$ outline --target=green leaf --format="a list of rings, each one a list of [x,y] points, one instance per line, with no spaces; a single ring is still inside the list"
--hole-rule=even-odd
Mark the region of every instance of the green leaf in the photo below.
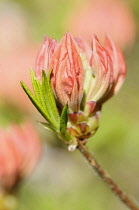
[[[42,92],[44,96],[45,100],[45,104],[47,105],[47,109],[51,117],[55,123],[55,125],[58,129],[59,127],[60,117],[58,111],[55,100],[52,89],[50,81],[50,78],[51,70],[47,77],[46,76],[45,71],[42,71]]]
[[[66,104],[63,109],[62,112],[60,120],[60,132],[65,135],[67,127],[68,115],[68,104]]]
[[[41,85],[39,80],[38,82],[38,79],[36,77],[33,69],[31,69],[30,73],[32,82],[32,86],[36,97],[38,101],[42,104],[41,98],[40,94],[41,96]]]
[[[55,131],[55,128],[51,125],[49,123],[39,122],[38,123],[46,129],[50,130]]]
[[[39,103],[44,109],[48,114],[51,119],[53,123],[54,126],[58,128],[59,126],[60,125],[56,123],[58,123],[58,119],[55,119],[54,113],[52,111],[52,106],[50,102],[50,98],[48,94],[48,88],[46,88],[47,82],[48,82],[45,74],[45,71],[43,73],[42,78],[42,82],[37,78],[36,77],[33,69],[31,69],[31,76],[33,89],[37,100],[38,100]],[[60,116],[59,119],[60,121]],[[45,78],[44,76],[45,75]],[[56,108],[57,110],[57,107]]]
[[[59,113],[57,108],[56,103],[52,89],[51,85],[50,76],[52,71],[49,72],[47,77],[44,69],[42,72],[42,81],[41,81],[37,78],[36,77],[33,69],[31,69],[31,74],[32,84],[35,96],[31,92],[23,82],[21,82],[21,85],[28,96],[32,102],[45,119],[55,128],[55,130],[59,131],[60,119]]]
[[[36,78],[35,74],[33,69],[32,68],[30,72],[31,76],[33,89],[36,97],[39,102],[44,108],[48,112],[46,104],[46,96],[43,94],[42,85],[38,78]]]
[[[48,114],[40,104],[38,101],[28,88],[24,83],[24,82],[21,81],[21,85],[24,90],[30,99],[31,101],[37,109],[48,122],[53,124],[53,123],[49,115]]]

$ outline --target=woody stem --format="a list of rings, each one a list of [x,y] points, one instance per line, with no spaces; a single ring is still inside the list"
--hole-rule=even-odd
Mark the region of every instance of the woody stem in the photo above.
[[[87,160],[92,168],[94,168],[97,173],[99,176],[99,177],[103,179],[108,186],[118,197],[129,209],[134,210],[139,210],[139,207],[124,193],[117,185],[112,179],[107,172],[103,170],[99,164],[95,159],[93,156],[88,150],[84,144],[80,141],[78,143],[78,149]]]

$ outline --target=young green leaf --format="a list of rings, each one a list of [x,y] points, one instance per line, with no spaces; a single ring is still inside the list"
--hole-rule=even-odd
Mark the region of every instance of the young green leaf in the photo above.
[[[46,129],[54,131],[56,131],[54,127],[48,123],[41,122],[37,122]]]
[[[34,70],[32,68],[30,72],[32,82],[32,86],[36,97],[39,102],[41,103],[41,96],[40,98],[41,86],[40,81],[38,81],[38,80],[35,76]]]
[[[30,72],[31,76],[33,89],[36,97],[38,101],[44,108],[48,112],[46,105],[46,96],[43,95],[42,86],[42,85],[38,78],[36,78],[35,74],[33,69],[32,68]]]
[[[47,77],[44,70],[43,72],[42,70],[42,82],[37,78],[36,77],[33,69],[31,69],[31,74],[32,84],[35,96],[31,92],[23,82],[21,82],[21,84],[24,90],[32,102],[38,110],[43,116],[55,129],[55,130],[59,131],[60,119],[59,113],[57,108],[55,100],[51,86],[50,78],[51,72],[51,70]]]
[[[57,129],[59,126],[60,118],[56,104],[55,100],[51,86],[50,80],[50,76],[51,72],[49,73],[47,77],[46,76],[45,71],[42,71],[42,92],[46,101],[47,109],[51,117],[56,124]]]
[[[38,101],[28,88],[24,83],[24,82],[21,81],[21,85],[24,90],[30,99],[31,101],[37,109],[41,114],[49,123],[53,124],[53,122],[48,114],[40,104]]]
[[[62,112],[60,120],[60,132],[65,135],[67,127],[68,115],[68,104],[66,104],[63,109]]]

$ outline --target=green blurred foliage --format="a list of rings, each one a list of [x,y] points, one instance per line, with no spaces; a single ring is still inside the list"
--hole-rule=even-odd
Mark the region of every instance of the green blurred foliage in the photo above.
[[[44,140],[48,139],[46,148],[41,161],[38,167],[30,178],[24,181],[18,193],[19,201],[19,206],[18,210],[58,210],[62,209],[69,210],[93,210],[126,210],[123,204],[118,200],[95,174],[77,151],[73,153],[69,153],[63,145],[57,141],[56,136],[40,127],[40,132]],[[132,49],[129,49],[125,54],[128,71],[126,80],[119,94],[114,97],[104,105],[102,112],[100,127],[96,135],[88,140],[88,147],[94,152],[96,157],[103,167],[107,169],[112,176],[126,192],[137,200],[139,199],[139,181],[138,177],[139,171],[139,166],[138,162],[139,158],[139,57],[139,35]],[[35,0],[31,1],[23,0],[12,0],[9,2],[17,2],[25,12],[30,28],[31,39],[40,43],[45,34],[58,39],[65,33],[64,28],[65,20],[72,9],[80,1],[66,0],[68,1],[60,0]],[[20,122],[24,117],[24,115],[29,115],[21,110],[3,102],[0,106],[0,124],[4,126],[11,122]],[[132,8],[136,17],[137,25],[139,25],[139,2],[136,0],[128,0],[129,4]],[[36,117],[32,119],[35,121]]]

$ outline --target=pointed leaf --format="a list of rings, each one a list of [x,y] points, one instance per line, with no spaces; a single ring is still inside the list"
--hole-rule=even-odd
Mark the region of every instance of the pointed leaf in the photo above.
[[[21,82],[21,84],[24,90],[25,91],[32,102],[38,110],[48,122],[50,122],[57,131],[59,131],[60,118],[58,110],[56,104],[55,100],[51,86],[50,80],[50,76],[51,72],[49,73],[47,77],[46,76],[45,71],[42,71],[42,82],[40,82],[38,78],[36,78],[35,74],[33,69],[31,69],[31,75],[33,90],[34,90],[35,96],[31,93],[31,92],[23,82]]]
[[[37,122],[46,129],[53,131],[56,131],[54,127],[48,123],[41,122]]]
[[[36,79],[35,73],[33,69],[32,68],[30,72],[31,76],[33,89],[36,97],[39,102],[44,108],[48,112],[46,107],[46,103],[45,98],[42,92],[42,86],[40,82],[40,79],[39,81],[37,77]]]
[[[46,120],[52,124],[53,124],[53,122],[48,114],[44,109],[39,103],[38,101],[28,88],[21,80],[21,85],[24,90],[30,99],[31,101],[37,109],[42,115]]]
[[[40,81],[37,81],[37,77],[36,79],[34,71],[35,70],[31,69],[30,72],[32,82],[32,86],[36,97],[38,100],[39,102],[40,98],[39,95],[40,97],[40,84],[41,86]]]
[[[55,100],[51,86],[50,80],[50,76],[51,72],[49,73],[47,77],[46,76],[45,71],[42,71],[42,90],[44,97],[46,101],[47,107],[47,109],[54,122],[55,122],[57,127],[59,127],[60,116],[59,115]]]
[[[66,104],[63,109],[62,112],[60,120],[60,132],[63,134],[67,133],[66,132],[67,127],[68,115],[68,104]]]

